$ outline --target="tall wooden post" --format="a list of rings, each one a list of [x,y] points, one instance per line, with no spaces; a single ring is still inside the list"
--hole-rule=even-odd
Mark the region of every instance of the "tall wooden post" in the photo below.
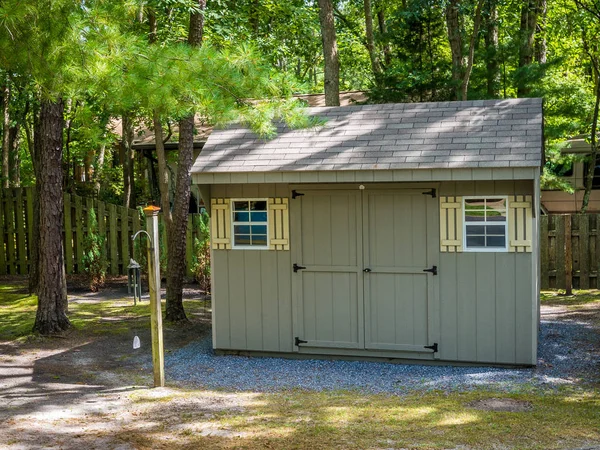
[[[572,271],[573,267],[572,248],[572,219],[571,215],[565,215],[565,271],[566,295],[572,295]]]
[[[160,282],[161,284],[160,267],[159,243],[158,214],[161,208],[154,206],[149,206],[143,209],[146,216],[146,229],[150,236],[148,240],[148,267],[150,299],[152,350],[152,354],[154,374],[154,387],[164,387],[164,354],[162,324],[161,297]]]

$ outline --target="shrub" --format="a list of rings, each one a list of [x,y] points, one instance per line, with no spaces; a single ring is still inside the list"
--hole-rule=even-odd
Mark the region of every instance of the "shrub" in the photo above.
[[[91,208],[88,213],[88,232],[83,243],[83,255],[82,262],[84,271],[87,275],[90,289],[93,292],[97,292],[99,288],[104,285],[108,263],[104,249],[105,239],[104,235],[99,234],[98,229],[98,224],[94,208]]]

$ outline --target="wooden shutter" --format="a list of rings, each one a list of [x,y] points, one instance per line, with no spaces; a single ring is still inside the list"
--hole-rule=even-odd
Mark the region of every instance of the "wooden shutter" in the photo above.
[[[270,250],[289,250],[289,210],[288,206],[289,200],[288,198],[268,198],[268,215],[269,237]]]
[[[441,252],[463,252],[463,222],[462,197],[440,197],[440,248]]]
[[[230,200],[222,198],[211,198],[211,216],[210,220],[211,224],[211,240],[213,249],[231,249],[231,219]]]
[[[532,204],[532,196],[509,196],[508,201],[508,224],[509,252],[532,252],[532,227],[533,223]]]

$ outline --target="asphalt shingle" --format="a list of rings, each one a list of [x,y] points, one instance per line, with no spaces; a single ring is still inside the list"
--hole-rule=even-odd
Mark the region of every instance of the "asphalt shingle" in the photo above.
[[[361,105],[309,108],[308,113],[322,118],[326,121],[323,127],[295,131],[282,124],[277,124],[278,133],[275,138],[268,140],[259,137],[242,125],[235,125],[223,130],[214,130],[194,164],[192,173],[225,172],[356,170],[384,170],[392,168],[409,169],[501,167],[540,167],[543,157],[543,116],[541,99],[478,100],[477,101],[399,104]]]

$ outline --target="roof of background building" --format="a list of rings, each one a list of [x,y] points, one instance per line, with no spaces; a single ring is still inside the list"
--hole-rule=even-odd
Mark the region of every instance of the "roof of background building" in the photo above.
[[[309,129],[293,130],[283,124],[277,124],[277,136],[270,140],[259,137],[244,126],[236,125],[220,130],[214,129],[192,168],[193,173],[227,172],[234,173],[288,171],[321,171],[462,168],[539,167],[543,159],[543,116],[541,99],[507,99],[455,102],[363,105],[309,108],[308,113],[326,120],[324,126]]]

